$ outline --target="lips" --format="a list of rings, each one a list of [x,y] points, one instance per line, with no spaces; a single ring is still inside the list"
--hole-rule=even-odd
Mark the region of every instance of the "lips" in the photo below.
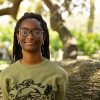
[[[34,44],[32,43],[25,43],[29,45]]]
[[[32,42],[27,42],[24,44],[30,44],[28,45],[33,44],[35,43]]]
[[[36,43],[33,42],[32,41],[28,42],[23,42],[28,45],[32,45]]]
[[[25,42],[28,44],[33,44],[33,42]]]

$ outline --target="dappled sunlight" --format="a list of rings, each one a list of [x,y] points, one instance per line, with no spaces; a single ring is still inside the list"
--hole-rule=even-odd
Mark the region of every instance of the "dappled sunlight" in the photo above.
[[[91,77],[90,75],[90,80],[93,82],[98,81],[99,82],[98,85],[100,82],[100,69],[99,69],[95,71]]]
[[[74,74],[76,73],[79,73],[80,69],[79,71],[79,66],[77,66],[73,68],[69,71]]]
[[[7,66],[8,67],[9,64],[0,64],[0,71],[4,70]]]
[[[0,3],[0,56],[0,72],[6,68],[7,67],[14,61],[12,61],[13,47],[13,36],[15,24],[18,19],[26,12],[31,12],[38,13],[44,17],[42,18],[45,18],[46,23],[48,27],[49,34],[50,40],[49,38],[50,46],[49,44],[50,50],[50,59],[51,61],[56,63],[65,69],[68,74],[69,83],[68,86],[68,90],[66,93],[66,98],[68,98],[68,100],[100,100],[100,24],[100,0],[41,0],[11,0],[1,0]],[[70,57],[74,56],[75,54],[76,56],[74,59]],[[90,24],[87,20],[91,20]],[[18,4],[18,10],[17,8],[16,10],[17,6]],[[88,31],[89,29],[93,31]],[[63,57],[66,56],[66,58]]]

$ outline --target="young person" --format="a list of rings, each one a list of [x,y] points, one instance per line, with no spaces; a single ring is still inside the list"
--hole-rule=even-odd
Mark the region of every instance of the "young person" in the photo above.
[[[27,12],[20,18],[16,24],[14,32],[14,36],[13,53],[13,57],[14,63],[9,66],[4,70],[1,73],[0,80],[0,84],[1,86],[4,99],[5,100],[64,100],[65,92],[66,91],[67,77],[65,70],[59,66],[50,61],[49,42],[49,34],[46,22],[43,19],[41,15],[33,13],[29,13]]]

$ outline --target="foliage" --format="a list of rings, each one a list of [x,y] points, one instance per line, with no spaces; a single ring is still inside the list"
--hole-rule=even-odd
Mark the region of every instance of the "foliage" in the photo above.
[[[7,57],[3,59],[7,60],[7,63],[8,62],[11,62],[9,61],[8,60],[8,58],[10,60],[10,55],[12,54],[12,49],[13,35],[13,29],[11,25],[9,24],[10,25],[6,25],[2,26],[1,24],[0,31],[1,29],[0,34],[0,45],[2,45],[1,48],[5,48],[6,51],[5,52],[7,56]],[[0,61],[0,63],[1,63],[1,62]],[[4,62],[3,61],[3,63],[4,63]]]
[[[0,65],[3,64],[8,64],[8,61],[4,60],[0,60]]]
[[[44,10],[43,7],[43,5],[41,5],[42,1],[39,1],[36,5],[35,9],[34,7],[36,13],[37,13],[41,14]]]
[[[12,31],[13,28],[9,25],[3,25],[5,26],[0,25],[1,26],[0,29],[1,30],[0,35],[0,41],[4,43],[7,41],[10,43],[12,43],[13,37],[12,39],[13,35],[13,29]]]
[[[58,49],[63,47],[63,46],[61,41],[59,37],[57,32],[51,30],[49,31],[50,35],[50,48],[51,54],[54,54],[54,52],[60,50]]]
[[[84,54],[91,56],[91,54],[95,53],[97,50],[100,50],[100,45],[99,47],[100,43],[100,34],[96,33],[83,33],[72,31],[74,32],[72,32],[75,37],[76,37],[79,50],[79,51],[83,51]]]
[[[0,0],[0,4],[4,3],[3,2],[3,0]]]

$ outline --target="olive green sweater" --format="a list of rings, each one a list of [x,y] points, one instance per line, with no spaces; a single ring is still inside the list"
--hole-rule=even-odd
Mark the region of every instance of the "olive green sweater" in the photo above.
[[[33,65],[29,65],[21,64],[20,61],[16,61],[16,62],[12,64],[4,70],[1,72],[0,79],[0,84],[1,86],[4,99],[5,100],[64,100],[65,93],[67,81],[67,76],[65,71],[64,70],[64,69],[48,60],[45,58],[41,63]]]

